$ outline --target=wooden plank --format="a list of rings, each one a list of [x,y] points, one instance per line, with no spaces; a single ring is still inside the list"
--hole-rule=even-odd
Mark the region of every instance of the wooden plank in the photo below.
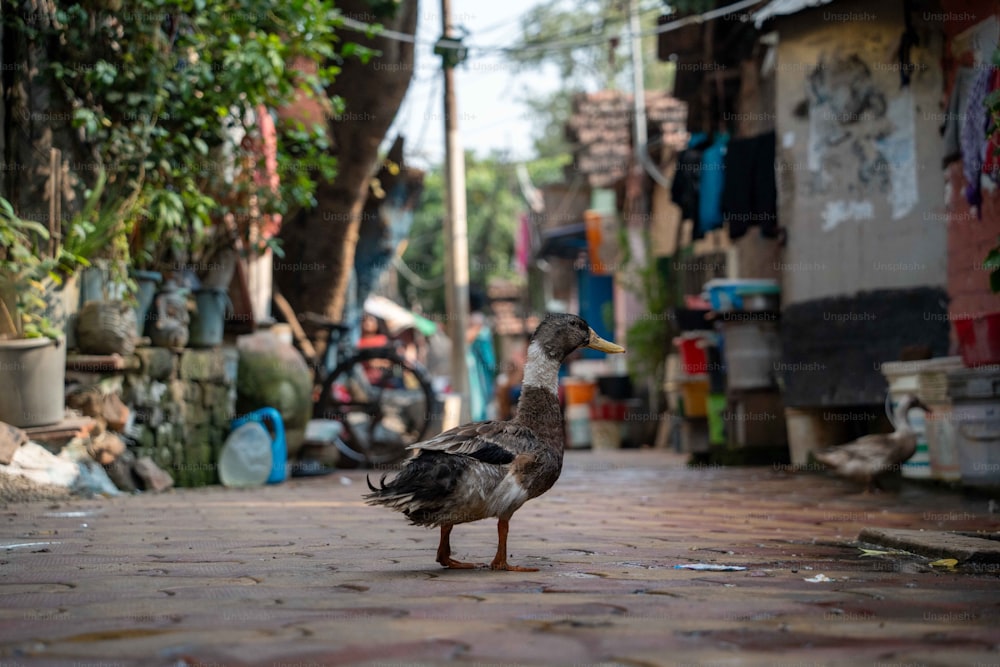
[[[32,441],[41,442],[47,442],[70,439],[89,435],[97,425],[97,421],[90,417],[70,417],[54,424],[27,428],[22,429]]]
[[[295,338],[303,352],[311,363],[317,362],[317,354],[315,349],[305,331],[301,325],[292,307],[279,291],[275,287],[272,297],[275,304],[285,320],[289,325]]]
[[[141,367],[138,357],[132,356],[126,358],[118,354],[108,355],[79,355],[67,355],[66,366],[67,370],[83,372],[120,372],[128,370],[137,370]]]

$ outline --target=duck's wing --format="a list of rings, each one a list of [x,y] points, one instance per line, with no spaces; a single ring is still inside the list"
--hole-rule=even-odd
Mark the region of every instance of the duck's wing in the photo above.
[[[529,428],[513,422],[485,421],[458,426],[427,441],[411,445],[408,449],[440,452],[448,454],[469,456],[485,463],[500,464],[509,464],[521,452],[531,448],[537,438]]]
[[[893,444],[884,433],[865,436],[847,444],[829,448],[815,455],[818,460],[826,464],[838,467],[851,464],[869,466],[877,466],[883,464],[892,452]]]

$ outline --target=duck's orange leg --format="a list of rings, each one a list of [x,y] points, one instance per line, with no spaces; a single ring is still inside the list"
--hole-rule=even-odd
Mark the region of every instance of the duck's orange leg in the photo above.
[[[530,568],[511,565],[506,561],[507,553],[507,537],[509,529],[509,520],[505,519],[498,519],[498,546],[496,556],[490,565],[490,569],[497,570],[527,572],[537,572],[538,568]]]
[[[441,534],[436,559],[438,563],[445,567],[455,569],[473,569],[479,567],[484,567],[484,565],[457,561],[451,558],[450,535],[453,525],[443,525],[441,528]]]

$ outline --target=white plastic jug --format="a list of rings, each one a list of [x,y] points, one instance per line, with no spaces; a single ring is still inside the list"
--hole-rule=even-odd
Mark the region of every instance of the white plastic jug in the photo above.
[[[265,485],[272,468],[272,439],[266,428],[258,422],[247,422],[232,431],[226,440],[219,458],[219,474],[222,484],[228,487],[248,487]]]

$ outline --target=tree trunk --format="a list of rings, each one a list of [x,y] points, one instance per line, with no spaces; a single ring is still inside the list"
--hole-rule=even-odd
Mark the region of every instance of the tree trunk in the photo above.
[[[0,62],[5,63],[0,76],[0,158],[6,168],[0,174],[0,195],[10,200],[19,215],[61,232],[59,220],[50,220],[49,182],[52,170],[51,153],[53,146],[62,150],[62,163],[55,166],[68,172],[56,181],[63,186],[59,195],[66,206],[55,206],[67,217],[80,206],[75,199],[73,186],[78,179],[91,180],[95,170],[94,159],[80,142],[80,135],[72,126],[72,110],[47,71],[55,45],[48,43],[44,37],[33,39],[25,32],[10,28],[19,16],[31,26],[40,30],[49,28],[55,22],[56,4],[47,0],[28,0],[22,3],[0,2],[0,22],[5,24],[0,35]]]
[[[414,58],[413,44],[377,36],[369,39],[365,34],[345,31],[339,34],[343,41],[359,43],[382,53],[365,64],[356,58],[348,58],[327,93],[331,96],[341,96],[347,104],[344,113],[327,119],[332,146],[331,153],[338,158],[337,176],[332,182],[319,182],[316,194],[318,204],[314,209],[301,210],[284,221],[280,234],[286,256],[275,264],[275,282],[297,313],[315,312],[337,321],[343,319],[348,287],[365,204],[380,145],[404,97],[412,77]],[[379,20],[386,29],[414,34],[418,15],[418,0],[402,0],[393,16],[373,16],[372,3],[361,0],[345,0],[337,5],[345,16],[369,23]],[[304,101],[281,114],[285,117],[299,118],[314,115],[316,106]]]

